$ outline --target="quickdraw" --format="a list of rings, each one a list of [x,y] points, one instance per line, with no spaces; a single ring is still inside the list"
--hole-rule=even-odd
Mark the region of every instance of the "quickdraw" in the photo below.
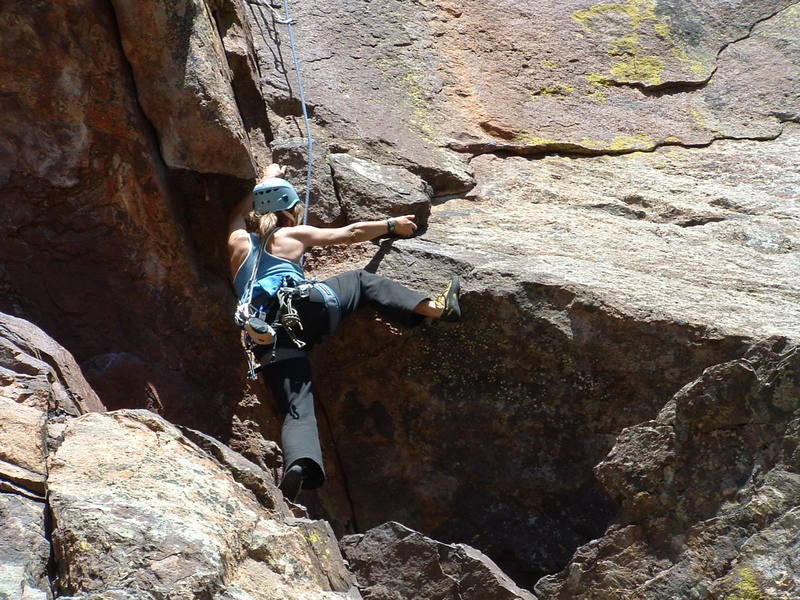
[[[280,360],[302,356],[307,343],[300,339],[300,333],[304,328],[295,304],[298,299],[308,298],[314,289],[321,294],[327,309],[329,324],[329,332],[333,332],[338,326],[341,316],[338,298],[333,290],[325,283],[309,280],[297,282],[286,276],[282,286],[277,290],[272,306],[275,314],[270,324],[267,311],[251,307],[246,312],[251,315],[244,323],[241,340],[248,363],[248,377],[255,380],[259,371],[267,364]],[[266,361],[259,364],[254,353],[256,346],[271,346],[271,354]],[[277,347],[280,330],[286,332],[296,348]]]

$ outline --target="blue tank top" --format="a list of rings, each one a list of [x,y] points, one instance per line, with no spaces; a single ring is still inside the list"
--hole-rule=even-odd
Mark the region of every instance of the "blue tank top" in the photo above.
[[[302,267],[296,263],[270,254],[265,249],[261,256],[252,295],[253,300],[263,294],[274,296],[286,276],[299,282],[305,279]],[[235,291],[241,302],[259,256],[262,240],[258,234],[250,233],[250,249],[247,256],[237,271],[233,282]],[[271,237],[277,229],[272,231]]]

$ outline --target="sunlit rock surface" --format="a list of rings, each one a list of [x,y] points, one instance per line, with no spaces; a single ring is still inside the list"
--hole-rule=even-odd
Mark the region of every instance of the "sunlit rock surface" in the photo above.
[[[670,538],[670,556],[643,545],[632,525],[624,478],[608,467],[639,451],[624,432],[661,418],[671,398],[710,369],[738,395],[736,364],[752,344],[774,336],[790,346],[798,340],[798,138],[800,6],[787,0],[677,2],[632,0],[611,3],[332,1],[291,4],[315,143],[311,222],[318,225],[411,212],[428,225],[416,239],[313,252],[308,265],[316,277],[363,265],[433,294],[456,272],[464,281],[464,321],[406,329],[397,321],[364,310],[314,354],[328,482],[321,492],[302,497],[314,516],[324,516],[340,536],[396,520],[446,543],[467,543],[486,554],[520,585],[535,587],[540,595],[577,598],[616,593],[710,598],[753,593],[789,598],[796,592],[791,510],[756,514],[741,510],[736,525],[753,536],[745,544],[737,531],[700,526],[705,545],[732,561],[732,571],[692,562],[693,537],[685,532]],[[146,412],[64,423],[52,419],[103,409],[151,409],[175,423],[218,437],[253,461],[248,468],[201,434],[173,434],[238,474],[251,502],[266,502],[281,463],[275,444],[281,419],[260,386],[244,384],[224,244],[227,214],[270,160],[285,162],[302,191],[307,150],[286,25],[267,7],[236,0],[185,3],[70,0],[55,4],[13,2],[0,13],[0,236],[0,310],[34,321],[72,352],[99,397],[65,370],[4,336],[3,356],[16,366],[1,374],[4,427],[1,490],[14,495],[14,522],[30,523],[31,566],[2,572],[46,596],[47,566],[38,540],[48,538],[44,428],[54,440],[64,426],[79,440],[94,419],[141,431],[146,447],[159,433],[136,421]],[[214,554],[198,553],[204,575],[184,582],[189,595],[232,575],[209,557],[245,556],[212,534]],[[748,478],[735,476],[722,491],[721,522],[750,501]],[[79,568],[60,565],[83,597],[138,597],[123,587],[89,592]],[[709,495],[689,488],[684,499],[666,492],[653,517]],[[688,470],[691,455],[680,450],[671,459]],[[749,415],[739,426],[759,427],[761,415]],[[757,453],[741,455],[742,464],[757,464]],[[617,556],[626,539],[638,550]]]

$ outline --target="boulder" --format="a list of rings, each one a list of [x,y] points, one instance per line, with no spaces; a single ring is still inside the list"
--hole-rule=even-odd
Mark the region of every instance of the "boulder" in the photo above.
[[[317,139],[314,143],[310,202],[309,206],[308,223],[313,226],[340,226],[346,224],[340,200],[336,192],[330,166],[327,159],[329,148],[323,140]],[[302,200],[305,201],[305,193],[307,177],[307,139],[294,137],[275,139],[271,145],[273,160],[287,167],[286,178],[293,182]]]
[[[78,416],[87,412],[103,411],[104,407],[85,379],[80,368],[71,354],[43,331],[27,321],[0,312],[0,399],[18,404],[23,407],[37,410],[45,414]]]
[[[426,228],[430,210],[431,187],[421,179],[403,168],[379,164],[347,154],[331,154],[329,158],[334,180],[342,208],[348,222],[376,220],[391,216],[414,215],[420,228]]]
[[[45,411],[59,411],[75,416],[88,412],[103,411],[104,407],[97,395],[85,380],[80,368],[71,354],[43,331],[27,321],[0,312],[0,398],[6,398]]]
[[[363,534],[346,536],[340,542],[343,552],[358,580],[365,600],[481,600],[489,598],[496,600],[535,600],[532,594],[518,587],[484,554],[464,544],[442,544],[396,522],[388,522],[372,529]]]
[[[49,600],[53,599],[48,578],[48,564],[50,557],[50,548],[46,529],[47,517],[45,503],[2,491],[0,495],[0,596],[5,598],[27,600]]]
[[[46,414],[37,408],[29,407],[9,399],[0,397],[0,488],[6,483],[21,487],[29,492],[44,497],[46,472],[45,465]]]
[[[126,0],[113,0],[113,6],[125,55],[130,64],[138,98],[144,112],[156,131],[164,161],[168,167],[207,173],[226,174],[244,179],[252,179],[255,175],[247,137],[231,83],[233,76],[229,67],[215,17],[205,0],[193,0],[176,8],[170,1],[154,0],[145,3]]]
[[[249,489],[236,482],[243,470],[240,463],[230,473],[170,424],[150,411],[129,410],[86,415],[68,422],[55,452],[49,458],[48,497],[53,516],[53,544],[61,594],[82,598],[113,594],[142,598],[194,598],[200,595],[217,598],[258,599],[279,596],[293,599],[358,597],[327,524],[288,517],[288,509],[271,485],[261,489],[270,498],[265,507]]]
[[[791,598],[800,594],[797,520],[800,501],[800,464],[798,460],[798,419],[800,415],[800,352],[796,345],[787,346],[783,339],[752,348],[742,359],[713,366],[677,393],[656,418],[623,431],[609,455],[596,468],[599,480],[622,508],[618,519],[604,536],[579,549],[566,569],[557,575],[544,578],[535,588],[540,598],[564,599],[577,597],[614,598],[621,587],[641,599],[712,597],[716,598],[749,597]]]
[[[49,579],[50,567],[50,523],[48,507],[45,501],[49,434],[55,432],[51,427],[69,415],[106,410],[83,377],[80,369],[71,355],[40,329],[26,321],[0,312],[0,597],[28,600],[49,600],[53,598]]]

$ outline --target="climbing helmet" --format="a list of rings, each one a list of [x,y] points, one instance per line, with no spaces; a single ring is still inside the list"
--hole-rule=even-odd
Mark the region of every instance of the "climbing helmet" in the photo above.
[[[268,178],[256,185],[253,190],[254,204],[254,211],[259,214],[266,214],[266,213],[290,209],[299,202],[299,197],[294,187],[287,181],[281,178]]]

